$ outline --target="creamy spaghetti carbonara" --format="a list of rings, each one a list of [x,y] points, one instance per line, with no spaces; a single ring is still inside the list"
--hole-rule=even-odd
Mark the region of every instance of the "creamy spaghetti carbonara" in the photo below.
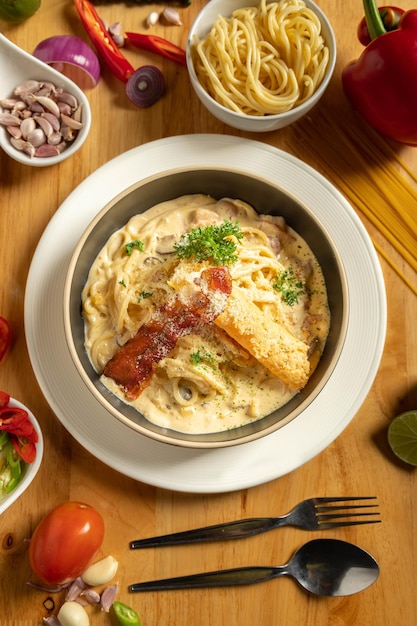
[[[236,112],[255,116],[272,115],[285,112],[301,104],[311,97],[323,80],[329,61],[329,50],[321,33],[321,25],[317,15],[300,0],[283,0],[269,3],[265,0],[261,0],[259,5],[236,10],[229,19],[219,15],[207,37],[192,42],[192,55],[195,71],[200,83],[207,93],[220,104]]]
[[[124,401],[132,405],[153,423],[182,432],[199,433],[215,432],[239,426],[262,417],[285,404],[305,385],[323,350],[329,327],[329,313],[323,274],[313,254],[305,242],[279,217],[257,214],[253,208],[239,200],[223,199],[218,201],[208,196],[196,194],[182,197],[156,206],[142,214],[133,216],[126,225],[111,236],[91,267],[82,295],[86,351],[104,385]],[[198,256],[199,236],[209,241],[216,228],[219,233],[224,225],[231,230],[217,247],[224,263]],[[233,253],[226,260],[229,245]]]

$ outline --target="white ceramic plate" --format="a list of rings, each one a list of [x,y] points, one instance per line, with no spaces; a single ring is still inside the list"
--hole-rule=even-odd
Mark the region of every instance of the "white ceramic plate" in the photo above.
[[[316,171],[291,155],[260,142],[230,136],[214,135],[186,135],[157,140],[126,152],[103,166],[79,185],[58,210],[44,232],[34,256],[28,277],[25,300],[25,326],[30,357],[39,384],[48,402],[60,421],[76,440],[101,461],[125,475],[152,485],[178,491],[200,493],[228,492],[261,484],[287,474],[320,453],[340,434],[357,413],[373,382],[382,356],[386,329],[386,299],[382,273],[373,245],[359,218],[340,193]],[[230,163],[278,184],[311,208],[319,216],[339,250],[346,272],[350,301],[349,323],[344,347],[334,372],[324,389],[301,415],[277,432],[254,442],[217,450],[191,450],[153,441],[137,433],[111,416],[90,394],[76,370],[66,344],[63,321],[63,289],[68,265],[74,248],[84,229],[100,209],[116,195],[139,180],[181,166],[230,166]]]

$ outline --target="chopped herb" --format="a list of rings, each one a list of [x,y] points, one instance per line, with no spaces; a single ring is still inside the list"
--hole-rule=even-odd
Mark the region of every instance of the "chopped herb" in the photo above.
[[[139,251],[143,251],[144,247],[144,245],[142,241],[138,240],[134,240],[126,244],[125,248],[127,254],[129,257],[132,253],[134,249],[138,249]]]
[[[145,299],[150,297],[154,294],[151,292],[141,291],[138,296],[138,302],[139,302],[143,299]]]
[[[119,284],[126,288],[126,284],[124,280],[123,279],[119,281]]]
[[[274,289],[280,292],[282,300],[288,305],[291,306],[298,303],[299,299],[305,292],[305,285],[295,274],[292,268],[290,268],[276,275],[273,285]]]
[[[198,350],[195,352],[190,354],[190,358],[194,365],[200,365],[204,363],[211,365],[212,367],[215,366],[215,360],[213,356],[203,349],[204,350]]]
[[[173,244],[178,258],[193,259],[199,262],[210,259],[214,265],[224,265],[231,264],[237,261],[236,246],[234,239],[241,239],[243,234],[237,221],[233,223],[225,219],[222,224],[195,228],[181,237],[180,242]]]

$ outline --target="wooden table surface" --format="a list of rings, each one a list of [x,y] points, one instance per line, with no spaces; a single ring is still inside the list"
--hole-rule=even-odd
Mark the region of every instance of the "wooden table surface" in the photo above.
[[[417,407],[417,367],[416,296],[381,257],[388,299],[388,323],[386,344],[376,379],[363,405],[344,432],[319,455],[291,473],[263,485],[229,493],[203,495],[170,491],[143,484],[115,471],[89,453],[69,435],[49,407],[38,384],[29,359],[24,331],[24,301],[25,285],[31,260],[45,227],[65,198],[93,171],[126,150],[166,136],[203,132],[246,136],[289,151],[331,177],[324,163],[306,151],[299,135],[305,121],[283,131],[253,136],[225,127],[203,109],[192,90],[185,69],[171,62],[135,51],[126,53],[135,65],[148,61],[160,65],[169,86],[165,97],[150,109],[137,110],[125,99],[123,86],[104,68],[99,86],[88,91],[93,117],[91,132],[82,149],[72,158],[53,168],[31,168],[0,154],[0,257],[1,263],[0,314],[9,319],[15,335],[12,348],[0,365],[0,387],[30,407],[40,421],[46,442],[42,468],[26,493],[0,517],[0,625],[8,626],[38,625],[46,614],[43,604],[46,594],[26,588],[26,581],[32,579],[27,556],[27,540],[43,515],[59,503],[69,500],[85,501],[96,507],[104,517],[106,530],[102,553],[114,555],[119,561],[119,599],[137,608],[144,626],[268,626],[417,625],[417,471],[395,459],[387,444],[387,428],[394,414]],[[290,577],[250,587],[132,595],[126,589],[130,582],[248,564],[283,564],[302,543],[319,536],[331,536],[357,543],[376,557],[381,567],[379,581],[363,593],[345,598],[317,598],[307,594]],[[286,528],[255,538],[223,544],[130,553],[129,540],[242,517],[282,514],[305,498],[324,495],[378,495],[382,524],[314,533]],[[358,123],[343,95],[340,80],[341,69],[361,52],[355,29],[362,15],[361,0],[318,0],[334,26],[338,47],[338,60],[332,84],[314,113],[347,124]],[[87,39],[70,0],[42,0],[41,10],[22,25],[0,24],[2,33],[29,53],[41,39],[57,34],[73,33]],[[98,8],[109,24],[120,20],[126,30],[144,31],[143,21],[153,5],[138,8],[118,3]],[[156,26],[152,31],[185,47],[188,28],[200,8],[201,0],[193,0],[191,6],[180,10],[184,26]],[[417,149],[393,145],[393,151],[415,171],[417,167]],[[368,230],[388,256],[394,254],[390,245],[358,211]],[[106,613],[92,612],[91,624],[98,626],[113,623]],[[411,9],[411,0],[401,3]],[[416,276],[405,267],[411,280]]]

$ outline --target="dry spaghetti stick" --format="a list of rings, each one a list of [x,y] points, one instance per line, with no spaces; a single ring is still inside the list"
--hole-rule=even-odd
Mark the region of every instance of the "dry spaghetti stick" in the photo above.
[[[416,288],[402,271],[392,260],[380,246],[374,241],[373,243],[375,247],[378,252],[396,273],[411,290],[417,296],[417,286]]]
[[[310,151],[329,166],[328,172],[332,177],[335,183],[350,201],[361,210],[412,268],[416,269],[417,249],[414,232],[409,228],[411,207],[417,203],[417,193],[392,164],[394,159],[412,179],[417,181],[417,177],[385,142],[371,130],[361,133],[356,126],[352,132],[348,123],[343,131],[332,121],[321,117],[315,121],[314,128],[310,126],[307,134]],[[417,289],[394,262],[379,246],[374,243],[377,250],[405,284],[417,295]],[[354,172],[349,165],[352,161],[346,161],[346,156],[352,149],[352,143],[358,144],[362,147],[367,146],[366,155],[368,160],[364,164],[362,155],[354,151],[354,158],[359,159],[360,167]],[[317,139],[315,132],[328,138],[318,154],[316,149]],[[372,185],[368,179],[369,169],[379,169],[379,174],[374,179]],[[373,142],[365,140],[368,133],[372,135]]]
[[[407,216],[411,205],[417,203],[416,193],[391,164],[392,178],[387,180],[382,171],[372,182],[369,178],[369,172],[372,168],[376,168],[382,159],[375,147],[375,155],[371,156],[366,160],[354,148],[343,131],[335,124],[329,123],[329,120],[315,120],[315,124],[304,128],[303,136],[304,144],[317,159],[325,163],[328,169],[328,175],[345,195],[349,199],[358,207],[388,240],[413,269],[417,270],[417,253],[414,232],[404,224],[405,220],[398,219],[398,214]],[[327,136],[327,143],[319,143],[320,151],[317,147],[317,135],[321,137]],[[393,208],[387,202],[387,198],[391,196]],[[408,202],[404,201],[404,189],[407,196]],[[353,169],[353,163],[360,164]],[[367,142],[362,139],[363,144]]]

